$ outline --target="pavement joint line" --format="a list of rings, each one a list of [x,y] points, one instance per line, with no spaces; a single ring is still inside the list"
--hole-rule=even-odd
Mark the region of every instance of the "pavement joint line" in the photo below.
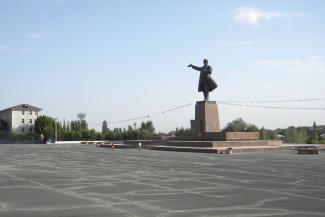
[[[67,193],[67,191],[63,191],[41,183],[30,180],[25,179],[7,172],[7,176],[8,175],[15,178],[33,183],[46,188],[46,189],[55,191],[66,195],[83,199],[88,199],[95,200],[96,202],[100,201],[102,204],[102,201],[96,199],[83,196],[80,195],[70,191],[70,188],[66,189],[71,193]],[[115,207],[114,208],[114,203],[109,204],[105,203],[104,204],[103,206],[94,205],[92,206],[86,206],[89,207],[111,207],[123,213],[125,213],[125,211],[123,211]],[[127,203],[130,204],[135,204],[139,206],[139,207],[150,208],[150,207],[153,208],[153,206],[150,206],[144,205],[141,203],[136,202],[128,200],[127,199]],[[54,210],[56,209],[44,209],[44,211],[49,211]],[[83,187],[75,187],[77,188],[72,188],[74,189],[78,189]],[[133,216],[132,213],[128,213],[127,211],[127,214],[131,214],[131,216]],[[121,197],[117,197],[118,199],[122,199]],[[28,210],[32,211],[34,209],[29,209]],[[38,188],[40,187],[35,187],[34,185],[34,188]],[[27,186],[25,187],[29,187],[31,186]],[[23,210],[27,210],[27,209],[23,209]],[[159,209],[157,208],[158,209],[153,209],[155,210]],[[57,209],[62,209],[60,208],[59,208]],[[159,211],[161,211],[160,208]]]
[[[6,209],[7,208],[8,208],[10,204],[8,203],[0,203],[0,211],[5,211]]]
[[[171,213],[185,213],[192,212],[211,211],[222,211],[241,210],[255,210],[266,211],[270,211],[270,213],[264,214],[258,213],[260,214],[250,214],[248,215],[244,214],[234,215],[237,216],[246,216],[244,217],[253,216],[258,216],[256,217],[263,216],[285,215],[292,214],[307,214],[323,216],[324,214],[325,213],[311,212],[291,211],[284,209],[269,208],[265,208],[251,207],[250,204],[247,208],[247,206],[231,206],[223,208],[215,207],[217,208],[203,208],[193,209],[177,210],[168,211]],[[161,217],[165,216],[169,216],[167,215],[161,215]],[[275,212],[280,212],[278,213],[273,213]],[[225,215],[228,216],[230,215]]]
[[[12,174],[8,172],[5,172],[5,174],[13,178],[15,178],[19,180],[30,182],[46,189],[50,190],[69,196],[81,199],[87,199],[102,205],[104,207],[111,207],[108,203],[102,201],[96,198],[86,197],[81,195],[74,192],[64,190],[53,188],[48,185],[23,178],[20,177]],[[122,213],[127,214],[131,214],[127,212],[120,209],[119,209],[112,207],[114,209],[119,212]]]
[[[324,216],[325,211],[320,205],[324,202],[318,196],[323,197],[323,192],[316,193],[316,189],[324,182],[321,161],[309,160],[314,158],[299,158],[304,160],[300,164],[296,155],[286,155],[289,160],[281,170],[274,170],[286,162],[276,155],[274,159],[269,157],[264,160],[264,155],[260,156],[252,154],[246,156],[255,156],[254,161],[242,155],[212,158],[207,155],[189,154],[185,155],[170,153],[152,156],[145,152],[123,151],[113,153],[109,150],[104,154],[90,147],[77,149],[71,149],[71,162],[69,154],[64,154],[52,148],[45,156],[40,153],[37,159],[16,163],[16,159],[23,158],[23,155],[15,156],[0,161],[6,164],[16,166],[4,168],[0,166],[0,172],[12,172],[12,175],[59,190],[78,195],[84,199],[94,199],[102,202],[97,202],[85,208],[108,207],[122,214],[129,216],[148,216],[154,212],[153,216],[199,216],[224,210],[223,216],[230,216],[243,217],[252,216],[314,215]],[[213,207],[213,203],[205,208],[191,201],[197,198],[213,201],[218,205],[218,199],[209,199],[211,195],[224,195],[226,200],[233,199],[243,205],[237,206],[231,202],[218,207]],[[306,210],[287,207],[282,204],[291,200],[300,201],[309,201],[316,208],[308,208],[305,203]],[[52,165],[56,165],[62,167],[62,172],[49,168],[51,177],[47,178],[47,171],[38,166],[37,161]],[[247,189],[246,195],[252,194],[257,195],[246,201],[236,200],[233,196],[242,191],[235,189]],[[177,205],[179,198],[188,197],[186,194],[195,192],[198,196],[189,200],[190,204],[195,204],[192,208],[186,203]],[[87,187],[108,186],[109,184],[116,185],[117,189],[112,192],[122,192],[118,194],[111,194],[110,188],[102,192],[100,188],[92,189]],[[262,189],[270,182],[272,186],[269,192]],[[41,210],[48,208],[48,215],[51,215],[51,207],[47,207],[45,203]],[[255,181],[261,184],[248,189],[247,185],[253,185]],[[242,212],[234,207],[242,207],[250,212]],[[220,161],[227,168],[222,169],[218,168]],[[172,189],[166,194],[162,194],[166,187]],[[23,182],[14,182],[12,188],[16,187]],[[67,210],[74,208],[78,209],[79,205],[65,208]],[[103,160],[99,162],[93,160],[92,156]],[[303,180],[304,171],[308,172],[308,176]],[[63,174],[68,174],[67,179],[60,178]],[[263,166],[264,161],[269,162],[270,166]],[[130,183],[130,187],[123,189],[126,183]],[[137,190],[137,184],[142,184],[141,188]],[[73,190],[84,188],[84,190],[74,192]],[[8,201],[0,195],[1,201]],[[302,196],[304,200],[300,200],[296,195]],[[256,169],[252,169],[250,165],[256,165]],[[0,211],[5,206],[0,203]],[[108,206],[101,204],[106,200]],[[152,188],[155,189],[153,194],[150,193]],[[174,194],[182,196],[173,198]],[[177,159],[175,164],[170,160]],[[305,195],[314,198],[309,200]],[[283,190],[290,194],[282,194]],[[54,181],[50,180],[53,173]],[[15,154],[15,151],[10,151],[10,154]],[[172,165],[176,169],[169,169]],[[55,206],[52,210],[59,210]],[[188,160],[194,157],[194,161]],[[297,168],[293,165],[301,165]],[[319,168],[317,172],[314,166]],[[149,186],[143,183],[149,182]],[[20,186],[30,188],[32,186]],[[109,165],[107,169],[106,161]],[[188,173],[185,168],[189,168]]]
[[[196,192],[194,192],[189,189],[179,189],[179,190],[172,187],[160,186],[154,184],[142,183],[141,184],[147,185],[152,187],[161,188],[166,190],[177,191],[184,193],[188,193],[197,195],[201,196],[212,197],[210,198],[215,198],[215,196],[207,194],[203,194]],[[140,184],[139,182],[138,184]]]
[[[223,170],[225,171],[233,173],[239,173],[251,175],[256,175],[270,177],[283,178],[283,176],[277,175],[272,175],[264,173],[248,172],[245,171],[245,172],[238,169],[239,170],[233,170],[231,171],[227,170]],[[200,173],[199,173],[195,173],[197,174],[204,175]],[[217,176],[213,176],[214,179]],[[221,175],[220,177],[222,177]]]
[[[294,188],[305,187],[314,187],[321,188],[325,190],[325,187],[323,186],[312,185],[300,184],[292,183],[288,183],[286,184],[290,184],[294,186]],[[239,182],[247,184],[252,184],[252,182],[260,181],[262,182],[266,180],[252,180],[254,179],[246,180],[239,180],[239,181],[234,179],[224,178],[224,180],[236,181]],[[277,183],[281,184],[281,182],[275,181],[269,181],[273,183]],[[203,180],[195,180],[199,182],[204,182]],[[212,184],[214,183],[209,182],[205,182],[208,183]]]
[[[249,190],[262,191],[274,193],[278,193],[291,196],[306,198],[310,199],[319,200],[325,201],[325,199],[321,198],[319,198],[308,196],[297,194],[287,192],[283,192],[283,189],[281,189],[278,191],[273,190],[269,189],[261,189],[249,187],[235,186],[235,187]],[[224,184],[224,183],[220,185],[228,186],[232,188],[234,188],[234,186],[229,184]],[[200,180],[197,182],[208,183],[210,184],[210,182],[207,182]]]
[[[121,197],[115,196],[117,195],[112,195],[113,198],[118,199],[123,201],[125,202],[115,202],[111,203],[113,207],[117,205],[124,204],[133,204],[138,206],[142,208],[148,209],[154,211],[158,211],[160,212],[165,211],[165,210],[161,208],[156,206],[150,205],[145,204],[138,201],[132,201],[128,199]],[[157,201],[162,201],[160,200],[154,200]]]
[[[212,211],[223,211],[242,210],[253,210],[270,211],[271,213],[266,215],[269,216],[270,214],[273,215],[274,213],[274,211],[281,212],[280,216],[281,215],[286,214],[295,214],[296,212],[291,211],[284,209],[277,209],[263,208],[259,208],[243,206],[227,206],[229,207],[225,207],[219,208],[221,207],[209,208],[203,208],[191,209],[175,210],[171,210],[167,215],[163,214],[160,217],[167,216],[172,213],[184,213],[193,212]],[[263,216],[263,214],[258,214],[255,216]],[[241,216],[243,215],[235,215],[237,216]],[[250,214],[248,216],[253,216]],[[247,215],[245,215],[243,216],[247,216]],[[227,216],[229,216],[228,214]]]
[[[285,194],[293,196],[306,198],[318,200],[325,200],[325,199],[312,197],[310,196],[304,196],[299,194],[295,194],[281,191],[277,191],[265,189],[249,188],[245,187],[241,187],[239,188],[243,188],[251,190],[266,191],[266,192],[277,193]],[[215,183],[207,182],[199,180],[199,182],[213,184],[217,184]],[[233,185],[225,184],[222,185],[233,187]],[[279,177],[281,176],[277,176],[275,177]],[[264,175],[263,173],[262,175]]]
[[[11,211],[44,211],[49,211],[66,210],[74,209],[87,208],[105,208],[108,206],[94,205],[79,205],[79,206],[61,207],[55,207],[31,208],[24,208],[6,209],[1,210],[6,212]]]

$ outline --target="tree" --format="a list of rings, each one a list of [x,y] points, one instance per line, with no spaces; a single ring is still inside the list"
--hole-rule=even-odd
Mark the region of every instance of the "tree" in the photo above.
[[[307,133],[307,132],[306,128],[302,127],[300,127],[296,128],[292,126],[290,127],[289,127],[285,130],[283,135],[285,135],[285,142],[290,143],[295,143],[302,144],[306,143]]]
[[[73,131],[64,131],[62,137],[63,135],[63,140],[67,141],[71,141],[75,140],[75,132]]]
[[[255,125],[246,123],[242,118],[237,118],[239,119],[236,119],[231,122],[229,122],[223,130],[225,132],[258,132],[258,128]]]
[[[62,125],[63,131],[66,131],[66,123],[64,119],[63,123],[63,127]]]
[[[82,129],[86,129],[87,130],[88,129],[88,125],[86,121],[87,120],[81,120],[80,123],[80,131]]]
[[[146,132],[149,136],[153,136],[155,133],[155,129],[153,125],[153,122],[151,121],[145,121],[147,122],[143,122],[142,121],[140,130],[145,131],[146,131]]]
[[[68,121],[66,125],[66,130],[69,131],[70,131],[70,122]]]
[[[81,124],[79,120],[74,122],[76,122],[76,131],[78,131],[78,133],[81,129]]]
[[[308,141],[306,141],[308,137],[307,135],[307,131],[306,127],[298,127],[297,130],[296,140],[295,142],[299,144],[304,144]]]
[[[287,130],[287,134],[285,138],[286,138],[286,142],[291,143],[296,143],[297,139],[296,141],[297,135],[297,131],[295,127],[291,126],[292,127],[288,127]]]
[[[308,143],[311,144],[318,144],[318,140],[317,127],[315,120],[313,123],[313,128],[312,133],[308,140]]]
[[[139,130],[139,135],[138,137],[142,139],[145,139],[151,137],[155,134],[155,129],[153,125],[153,122],[151,121],[146,121],[148,122],[143,122],[142,121],[141,126]]]
[[[79,131],[84,129],[88,129],[88,125],[86,121],[84,120],[74,120],[76,121],[71,121],[70,124],[70,128],[72,131],[76,131],[79,132]]]
[[[245,130],[247,132],[258,132],[259,131],[258,127],[252,124],[248,124]]]
[[[267,131],[264,127],[260,127],[262,128],[259,130],[259,139],[262,140],[268,140],[269,139],[268,136]]]
[[[45,141],[54,136],[55,130],[55,122],[53,118],[44,115],[40,115],[35,121],[35,129],[36,133],[41,134],[44,136]]]
[[[230,132],[244,132],[246,130],[247,124],[248,123],[244,122],[242,118],[237,118],[239,119],[236,119],[231,122],[229,122],[223,130],[223,131]]]
[[[190,128],[184,129],[184,127],[179,127],[181,128],[176,128],[175,132],[175,136],[183,137],[190,136],[188,135],[192,134],[192,132]]]
[[[107,125],[107,121],[105,119],[102,123],[102,134],[103,134],[107,133],[108,129]]]
[[[105,139],[105,140],[134,139],[146,139],[153,136],[155,133],[155,129],[152,121],[142,122],[140,128],[137,128],[135,122],[132,127],[132,125],[130,125],[126,128],[115,128],[111,130],[104,125],[108,122],[104,121],[102,127],[102,132],[101,138]],[[104,134],[104,132],[106,128],[106,132]],[[99,134],[95,136],[99,137]]]
[[[77,127],[75,121],[71,121],[70,123],[70,127],[71,131],[76,131],[77,129]]]
[[[271,140],[277,140],[278,139],[277,136],[276,131],[272,130],[268,129],[270,130],[267,130],[268,139]]]

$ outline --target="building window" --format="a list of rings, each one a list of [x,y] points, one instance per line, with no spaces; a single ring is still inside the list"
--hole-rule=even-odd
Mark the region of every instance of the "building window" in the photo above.
[[[24,127],[21,128],[22,132],[26,132],[25,131]]]
[[[26,114],[24,113],[26,112],[22,111],[22,115]]]
[[[35,112],[36,117],[38,114],[38,112]]]
[[[25,122],[25,119],[22,119],[22,124],[26,123]]]
[[[29,111],[29,115],[32,115],[32,111]]]
[[[29,119],[29,124],[32,124],[32,119]]]
[[[33,130],[33,128],[31,126],[29,129],[29,132],[32,132]]]

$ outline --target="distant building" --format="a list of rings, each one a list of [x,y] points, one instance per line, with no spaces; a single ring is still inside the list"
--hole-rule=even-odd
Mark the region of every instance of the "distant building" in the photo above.
[[[20,104],[0,111],[0,119],[1,119],[7,122],[8,127],[8,131],[13,132],[11,133],[19,134],[34,133],[35,131],[34,127],[35,121],[38,117],[39,116],[42,109],[28,104]]]

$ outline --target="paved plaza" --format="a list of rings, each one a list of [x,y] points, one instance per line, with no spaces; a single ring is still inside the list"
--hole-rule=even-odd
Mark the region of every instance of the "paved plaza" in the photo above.
[[[229,155],[171,152],[146,150],[97,148],[93,145],[13,145],[0,145],[0,217],[38,217],[42,216],[51,217],[78,217],[137,216],[141,217],[166,216],[174,217],[185,216],[289,216],[294,217],[325,216],[325,154],[315,155],[298,155],[292,152],[280,152],[248,153]]]

